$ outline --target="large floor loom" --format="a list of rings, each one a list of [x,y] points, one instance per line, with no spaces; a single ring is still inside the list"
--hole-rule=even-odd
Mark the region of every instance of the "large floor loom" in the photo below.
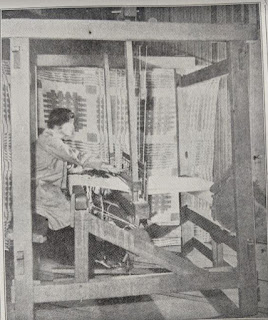
[[[255,260],[255,241],[249,115],[249,95],[247,83],[249,76],[249,61],[248,40],[258,41],[256,26],[215,25],[199,24],[155,23],[140,22],[33,20],[2,20],[2,37],[10,39],[11,81],[11,105],[14,214],[14,251],[15,275],[13,288],[16,319],[34,319],[34,304],[47,302],[109,298],[116,297],[200,290],[208,296],[214,295],[223,298],[226,304],[231,303],[221,290],[231,288],[239,288],[239,308],[235,311],[235,315],[246,316],[257,314],[257,276]],[[42,282],[33,280],[33,257],[31,211],[31,152],[30,137],[37,137],[36,92],[36,66],[43,60],[34,46],[37,39],[63,40],[68,39],[79,40],[124,41],[125,61],[127,80],[127,96],[129,116],[130,148],[130,156],[125,156],[125,161],[130,163],[130,175],[128,181],[130,195],[126,200],[134,218],[133,223],[139,226],[139,220],[149,219],[149,208],[146,196],[144,165],[138,157],[137,134],[137,108],[135,92],[132,41],[176,41],[180,40],[207,41],[227,41],[227,59],[198,71],[176,78],[177,86],[184,87],[227,74],[232,110],[232,141],[234,182],[236,225],[236,237],[213,222],[185,206],[181,208],[182,248],[180,255],[155,246],[152,242],[136,233],[108,222],[89,212],[87,197],[83,188],[76,188],[72,195],[72,208],[75,212],[75,279],[58,282]],[[129,253],[143,258],[159,267],[163,271],[134,275],[127,275],[102,279],[88,279],[88,232],[102,239],[123,248]],[[189,220],[209,233],[214,243],[212,251],[195,238],[187,239],[187,224]],[[201,268],[192,263],[186,256],[195,247],[214,263],[213,268]],[[237,251],[237,267],[232,267],[223,261],[222,243]],[[107,77],[109,73],[108,56],[104,55],[103,64]],[[22,129],[17,131],[18,122]],[[108,118],[113,115],[107,111]]]

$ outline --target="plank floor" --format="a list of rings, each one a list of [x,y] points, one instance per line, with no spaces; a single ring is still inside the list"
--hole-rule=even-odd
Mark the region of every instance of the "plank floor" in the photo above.
[[[200,292],[192,292],[170,295],[159,295],[119,298],[115,299],[96,300],[92,300],[76,302],[64,302],[44,304],[35,306],[35,312],[36,320],[45,320],[49,319],[62,320],[70,320],[74,319],[85,320],[162,320],[214,319],[223,318],[230,318],[230,315],[215,309]],[[8,320],[14,320],[14,311],[10,305],[9,309]],[[237,294],[236,290],[229,290],[228,295],[232,297],[236,300]],[[260,312],[255,318],[266,318],[267,320],[268,315]]]
[[[52,319],[59,320],[69,320],[73,319],[86,320],[174,320],[207,319],[234,318],[238,316],[234,311],[238,305],[238,289],[223,290],[226,295],[233,303],[230,307],[226,308],[226,301],[216,290],[213,294],[206,292],[194,292],[178,293],[163,295],[156,295],[120,298],[71,302],[48,303],[35,305],[35,320],[42,320]],[[195,249],[188,257],[204,267],[208,266],[211,262],[203,258]],[[7,287],[7,294],[8,302],[7,306],[8,320],[15,320],[14,309],[10,302],[10,291]],[[268,313],[261,308],[259,314],[252,318],[261,318],[268,319]],[[224,256],[229,256],[230,260],[233,260],[232,254],[229,250]],[[7,277],[7,286],[10,286],[11,281]]]

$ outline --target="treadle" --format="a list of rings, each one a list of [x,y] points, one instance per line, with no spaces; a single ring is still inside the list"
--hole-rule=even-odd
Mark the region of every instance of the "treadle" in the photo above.
[[[122,229],[115,225],[100,219],[91,214],[87,214],[85,217],[88,227],[88,232],[102,239],[118,246],[128,251],[144,258],[148,261],[152,262],[177,274],[185,274],[195,272],[203,275],[208,272],[199,268],[187,259],[179,256],[171,252],[157,247],[145,237],[141,238],[140,230],[136,235],[134,230],[128,231]]]

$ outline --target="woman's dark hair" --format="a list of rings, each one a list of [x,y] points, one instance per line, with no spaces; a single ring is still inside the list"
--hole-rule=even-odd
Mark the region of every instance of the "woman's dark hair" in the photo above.
[[[70,109],[64,108],[56,108],[52,110],[49,116],[49,118],[47,124],[48,128],[53,129],[55,125],[56,126],[60,126],[64,124],[65,123],[69,122],[70,119],[74,119],[74,114]]]

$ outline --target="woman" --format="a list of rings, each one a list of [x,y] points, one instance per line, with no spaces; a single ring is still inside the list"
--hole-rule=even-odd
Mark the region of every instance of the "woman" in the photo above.
[[[61,263],[73,263],[73,251],[74,233],[73,229],[74,223],[74,216],[70,209],[70,202],[62,190],[67,172],[67,163],[79,166],[98,169],[102,168],[102,162],[98,160],[91,162],[85,155],[81,155],[78,151],[73,149],[63,142],[63,139],[72,137],[74,133],[74,114],[71,110],[64,108],[58,108],[52,110],[49,116],[47,127],[39,137],[35,146],[35,180],[36,184],[35,205],[33,219],[33,232],[37,231],[46,234],[46,221],[48,225],[48,243],[51,243],[54,251],[58,248],[56,254],[61,255],[63,259]],[[94,241],[94,237],[90,236],[91,247]]]

